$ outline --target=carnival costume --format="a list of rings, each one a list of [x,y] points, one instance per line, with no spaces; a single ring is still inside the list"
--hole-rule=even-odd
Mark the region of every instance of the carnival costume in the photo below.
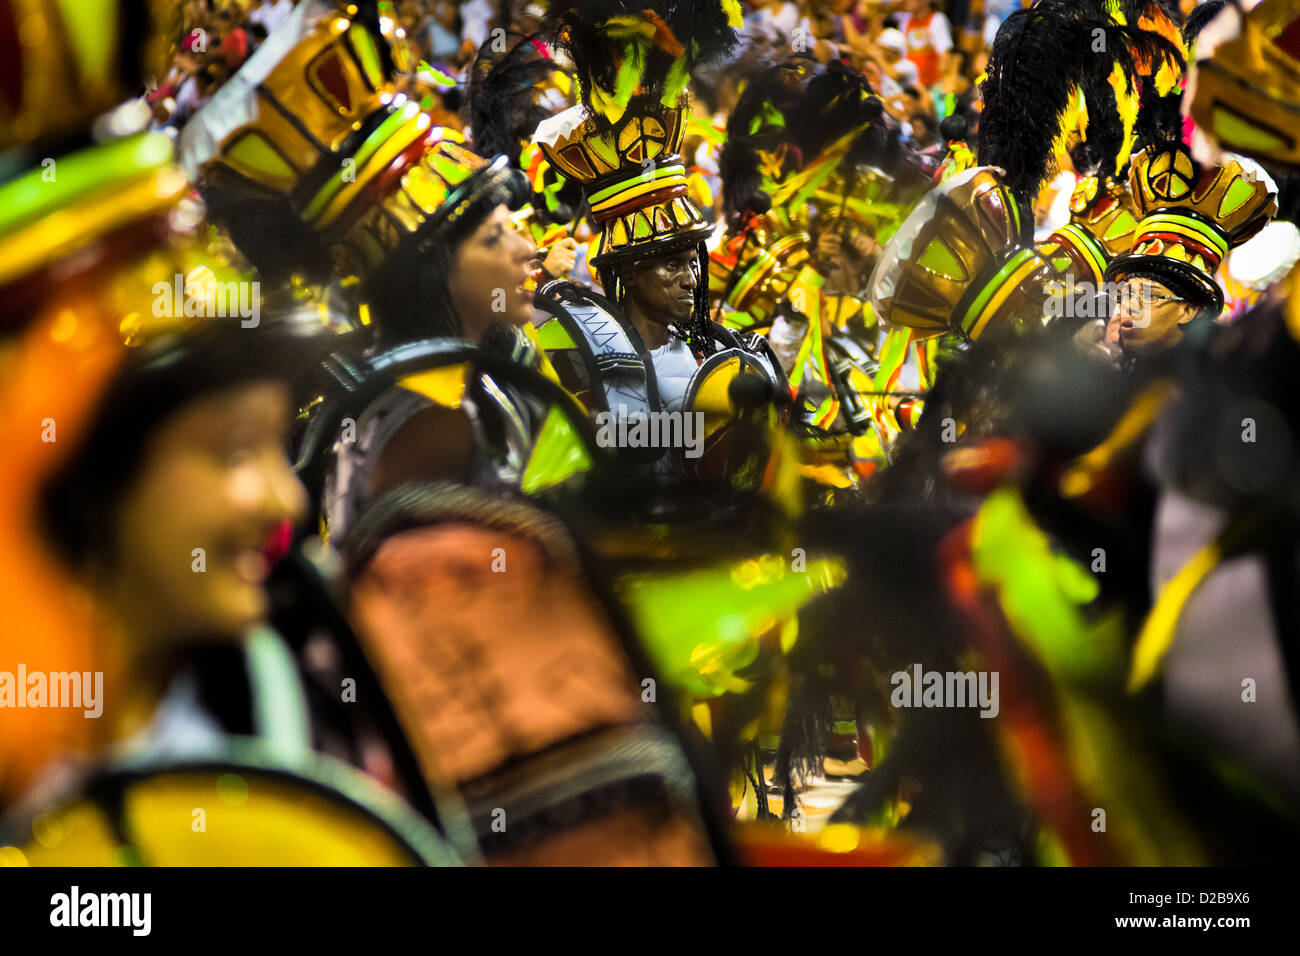
[[[38,667],[103,672],[106,722],[116,728],[146,679],[125,669],[146,636],[127,632],[95,589],[113,551],[130,483],[152,457],[160,433],[177,427],[181,410],[260,381],[289,381],[318,354],[320,323],[245,325],[240,317],[211,317],[217,276],[176,224],[194,219],[177,205],[187,186],[166,136],[144,131],[149,111],[131,98],[158,66],[173,27],[161,4],[125,2],[102,6],[103,20],[71,28],[65,4],[26,1],[0,4],[0,19],[46,30],[47,44],[24,48],[4,127],[21,138],[0,143],[17,162],[0,187],[5,212],[0,234],[0,285],[5,286],[6,335],[13,347],[3,386],[18,431],[5,439],[18,454],[5,474],[5,511],[14,506],[0,566],[16,612],[0,657]],[[185,681],[204,669],[196,647],[153,648],[182,663],[143,731],[109,749],[103,740],[71,740],[54,719],[29,723],[7,708],[0,779],[6,806],[0,859],[33,865],[392,864],[458,863],[477,852],[472,841],[449,840],[394,793],[349,765],[313,750],[302,680],[281,636],[263,625],[222,651],[234,670],[225,675],[255,685],[249,709],[208,707]],[[84,765],[42,780],[51,745],[86,758]],[[59,434],[29,442],[30,423],[50,414]],[[173,275],[185,287],[181,312],[173,310]]]
[[[1218,268],[1229,250],[1246,242],[1263,228],[1277,212],[1276,188],[1254,163],[1234,161],[1207,167],[1196,163],[1187,148],[1175,142],[1165,148],[1149,147],[1132,162],[1132,194],[1140,218],[1130,251],[1111,260],[1104,275],[1107,281],[1118,282],[1129,276],[1146,277],[1159,282],[1184,299],[1202,308],[1212,318],[1217,318],[1223,307],[1224,295],[1215,278]]]
[[[541,494],[607,459],[582,408],[541,370],[525,337],[504,333],[478,345],[462,340],[448,286],[453,250],[502,203],[517,208],[530,192],[505,155],[483,160],[455,132],[439,127],[393,89],[386,42],[366,4],[327,6],[301,4],[292,18],[207,105],[182,140],[217,199],[220,217],[240,242],[255,222],[249,197],[263,195],[272,229],[305,231],[311,243],[329,250],[336,275],[355,275],[373,325],[375,344],[339,350],[322,365],[322,386],[300,440],[299,473],[323,502],[331,550],[339,556],[364,658],[427,787],[453,790],[467,805],[477,846],[489,862],[709,864],[726,856],[691,764],[667,723],[642,702],[640,651],[569,529],[522,496]],[[374,485],[384,454],[415,442],[421,455],[455,454],[405,427],[431,410],[460,410],[475,429],[467,462],[383,488]],[[293,122],[281,105],[294,102]]]
[[[940,357],[961,350],[990,330],[1032,332],[1067,312],[1071,317],[1098,318],[1099,299],[1106,263],[1129,246],[1136,221],[1121,184],[1137,138],[1139,98],[1170,87],[1183,63],[1181,47],[1167,37],[1166,18],[1155,4],[1135,4],[1136,10],[1096,3],[1078,5],[1041,0],[1011,16],[997,33],[982,91],[986,106],[981,114],[978,165],[951,175],[922,200],[893,235],[878,260],[870,287],[871,303],[885,324],[909,330],[913,347],[924,348],[920,391],[932,388]],[[1041,242],[1034,239],[1034,211],[1038,192],[1075,136],[1074,157],[1086,167],[1071,197],[1069,220]],[[890,438],[915,425],[918,409],[915,402],[880,424]],[[882,373],[887,383],[894,380],[907,343],[892,342]],[[1077,57],[1062,59],[1062,51],[1079,50]]]
[[[395,67],[389,41],[365,7],[315,1],[300,4],[286,23],[184,128],[181,153],[193,175],[201,176],[216,222],[227,227],[240,249],[271,282],[297,274],[322,283],[338,278],[352,283],[371,326],[341,345],[335,369],[359,369],[366,348],[390,349],[436,335],[454,341],[460,332],[446,290],[447,248],[500,202],[518,206],[527,190],[502,156],[488,162],[472,152],[460,133],[435,125],[417,104],[394,91]],[[343,540],[369,503],[365,485],[388,439],[408,418],[432,406],[463,412],[475,434],[474,447],[463,467],[468,480],[490,486],[535,488],[558,441],[580,457],[545,401],[473,372],[471,361],[460,361],[429,375],[393,382],[366,407],[341,409],[333,421],[309,421],[302,458],[319,473],[330,471],[322,501],[332,534]],[[326,376],[326,392],[355,393],[355,383],[343,372]],[[336,431],[344,417],[352,421],[356,439],[337,443]],[[529,346],[503,332],[506,354]],[[424,293],[414,299],[404,288],[415,282]]]
[[[1228,754],[1258,781],[1261,791],[1294,803],[1300,793],[1300,722],[1295,709],[1297,677],[1294,625],[1286,595],[1294,592],[1295,528],[1285,489],[1294,479],[1294,414],[1289,387],[1297,361],[1295,292],[1300,274],[1294,267],[1249,312],[1213,332],[1177,383],[1182,387],[1149,432],[1147,455],[1161,488],[1151,542],[1153,580],[1158,589],[1132,650],[1129,687],[1161,698],[1167,720],[1217,754]],[[1294,4],[1262,1],[1246,13],[1232,3],[1211,12],[1197,39],[1194,70],[1181,109],[1196,122],[1191,144],[1193,177],[1183,176],[1186,206],[1204,206],[1193,198],[1215,169],[1223,176],[1236,172],[1253,187],[1235,186],[1241,212],[1253,204],[1263,212],[1263,175],[1246,160],[1220,152],[1230,149],[1279,170],[1295,161],[1294,145],[1300,132],[1293,104],[1300,63],[1295,42],[1299,22]],[[1213,256],[1204,256],[1205,270],[1191,273],[1176,255],[1173,264],[1152,260],[1154,278],[1194,300],[1214,302],[1218,287],[1205,284],[1205,271],[1212,277]],[[1236,708],[1246,670],[1263,691],[1254,707]],[[1243,441],[1243,421],[1268,423],[1256,442]],[[1175,245],[1167,234],[1148,251],[1158,257]],[[1238,217],[1229,217],[1224,226],[1249,227]]]
[[[938,836],[952,860],[968,854],[1077,863],[1247,862],[1295,845],[1295,722],[1280,700],[1293,672],[1289,602],[1279,595],[1294,588],[1294,534],[1279,495],[1293,474],[1289,453],[1258,452],[1241,434],[1248,407],[1270,423],[1270,448],[1292,447],[1275,429],[1292,416],[1286,382],[1296,351],[1277,312],[1266,309],[1224,328],[1208,325],[1177,350],[1126,373],[1084,362],[1059,330],[1031,338],[983,338],[940,375],[933,400],[947,415],[976,424],[954,443],[928,420],[879,489],[891,507],[842,532],[873,590],[863,609],[912,628],[916,609],[888,608],[891,593],[936,564],[943,605],[892,651],[859,641],[857,653],[885,671],[916,658],[963,659],[1000,674],[1004,690],[997,728],[987,735],[956,717],[905,712],[881,772],[843,807],[836,819],[868,822],[907,809],[901,826]],[[1267,179],[1226,157],[1198,166],[1178,141],[1139,153],[1132,165],[1139,224],[1133,249],[1109,263],[1117,279],[1132,267],[1217,314],[1211,269],[1232,235],[1257,229],[1274,209]],[[960,771],[929,753],[925,740],[972,732]],[[849,542],[884,534],[917,547],[884,562]],[[947,800],[954,771],[981,797],[960,809]],[[1270,688],[1264,708],[1242,697],[1247,671]],[[1165,585],[1153,608],[1146,583],[1151,572]],[[1271,634],[1258,609],[1267,605],[1276,624]],[[1147,484],[1154,468],[1161,488]]]
[[[888,127],[865,79],[839,62],[820,69],[813,62],[798,59],[768,67],[752,76],[729,120],[727,141],[720,156],[725,211],[734,226],[709,258],[721,320],[734,327],[765,334],[779,355],[793,387],[800,392],[801,422],[811,429],[811,459],[804,473],[836,485],[852,485],[882,463],[883,451],[873,429],[877,334],[875,318],[850,277],[850,288],[828,288],[827,267],[812,260],[812,232],[838,234],[844,242],[855,235],[875,236],[898,216],[920,184],[910,186],[895,130]]]
[[[593,412],[631,419],[663,413],[705,414],[705,451],[698,462],[658,447],[626,454],[668,476],[735,473],[733,466],[709,464],[724,454],[734,410],[728,386],[740,375],[762,380],[760,402],[779,399],[788,391],[778,363],[761,337],[739,335],[710,321],[706,241],[713,229],[691,198],[681,151],[687,130],[687,107],[683,91],[691,67],[730,48],[740,16],[733,4],[662,4],[625,18],[614,5],[598,3],[552,4],[542,29],[573,63],[582,104],[543,121],[533,138],[553,168],[582,187],[597,234],[588,262],[599,276],[604,295],[568,282],[549,283],[540,289],[539,304],[554,317],[538,333],[565,385]],[[691,316],[670,328],[668,344],[650,353],[622,312],[621,270],[644,268],[645,262],[686,250],[697,252],[698,270]]]

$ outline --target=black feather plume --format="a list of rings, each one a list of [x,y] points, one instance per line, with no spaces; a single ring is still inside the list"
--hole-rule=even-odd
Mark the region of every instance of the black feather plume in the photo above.
[[[1030,7],[1013,13],[999,30],[991,51],[986,80],[981,88],[985,106],[980,122],[979,163],[1006,169],[1008,187],[1027,204],[1033,201],[1043,183],[1056,173],[1056,146],[1063,132],[1060,122],[1077,91],[1082,91],[1089,108],[1086,142],[1077,156],[1088,167],[1113,166],[1123,145],[1124,130],[1110,78],[1116,66],[1120,67],[1126,89],[1134,89],[1142,64],[1152,69],[1167,59],[1181,65],[1181,55],[1174,45],[1158,34],[1113,20],[1101,0],[1038,0]]]
[[[557,68],[553,62],[538,51],[529,37],[525,37],[502,54],[493,54],[490,40],[481,46],[469,74],[465,112],[472,134],[472,149],[486,159],[504,154],[517,166],[523,145],[530,139],[539,123],[548,116],[548,111],[536,103],[535,92]]]

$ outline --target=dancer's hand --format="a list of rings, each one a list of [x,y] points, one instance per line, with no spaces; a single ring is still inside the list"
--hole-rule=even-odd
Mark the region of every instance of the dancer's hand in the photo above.
[[[564,278],[570,275],[575,267],[577,255],[577,243],[572,237],[567,237],[553,244],[542,263],[543,268],[548,276],[557,279]]]

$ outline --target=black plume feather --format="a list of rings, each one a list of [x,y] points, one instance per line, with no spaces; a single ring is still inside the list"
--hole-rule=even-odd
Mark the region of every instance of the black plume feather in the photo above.
[[[806,68],[807,62],[795,59],[766,67],[756,72],[749,78],[728,119],[726,140],[720,151],[718,160],[724,212],[729,217],[759,210],[755,208],[756,197],[761,195],[763,181],[759,151],[773,151],[788,140],[784,117],[798,111],[803,99],[801,70]],[[781,117],[781,124],[770,123],[773,112]]]
[[[866,77],[840,61],[832,61],[822,70],[814,74],[807,83],[804,101],[799,110],[787,118],[792,139],[806,158],[810,160],[835,141],[852,130],[880,118],[880,103]]]
[[[783,144],[791,146],[802,163],[812,161],[827,147],[853,130],[862,129],[851,145],[845,160],[852,165],[865,164],[890,169],[899,152],[898,134],[883,118],[883,108],[865,76],[837,60],[820,69],[810,57],[794,57],[760,71],[750,79],[728,121],[728,135],[719,157],[719,174],[723,184],[723,209],[730,216],[758,210],[755,204],[763,185],[759,151],[773,151]]]
[[[1183,27],[1183,34],[1186,42],[1189,47],[1194,43],[1202,30],[1212,20],[1228,5],[1228,0],[1208,0],[1199,5],[1189,14]]]
[[[535,91],[557,68],[551,60],[539,53],[529,37],[525,37],[501,55],[493,55],[490,40],[482,45],[470,70],[465,113],[472,132],[472,147],[477,154],[486,158],[504,154],[516,165],[524,144],[530,139],[538,124],[548,116],[548,111],[535,101]]]
[[[1089,107],[1088,143],[1077,156],[1086,167],[1114,164],[1124,138],[1123,127],[1110,77],[1118,64],[1130,89],[1136,81],[1141,63],[1154,67],[1167,58],[1181,66],[1182,58],[1175,45],[1157,34],[1112,20],[1101,0],[1038,0],[1029,8],[1014,12],[999,30],[992,47],[986,80],[981,88],[985,106],[980,122],[979,163],[1006,169],[1008,186],[1025,202],[1032,202],[1044,182],[1056,173],[1055,147],[1061,132],[1061,119],[1076,91],[1082,90]]]

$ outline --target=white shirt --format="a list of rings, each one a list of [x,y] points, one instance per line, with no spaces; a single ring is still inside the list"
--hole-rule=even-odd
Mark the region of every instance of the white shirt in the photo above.
[[[293,5],[292,0],[276,0],[272,2],[268,0],[263,5],[249,14],[248,19],[249,24],[261,23],[269,35],[287,19],[293,11]]]
[[[686,343],[674,336],[670,336],[669,342],[662,347],[650,350],[649,354],[654,368],[662,406],[666,411],[680,411],[691,379],[699,368],[698,363]]]
[[[488,39],[488,25],[494,14],[493,4],[487,0],[471,0],[460,8],[462,23],[462,39],[469,39],[476,50]]]

